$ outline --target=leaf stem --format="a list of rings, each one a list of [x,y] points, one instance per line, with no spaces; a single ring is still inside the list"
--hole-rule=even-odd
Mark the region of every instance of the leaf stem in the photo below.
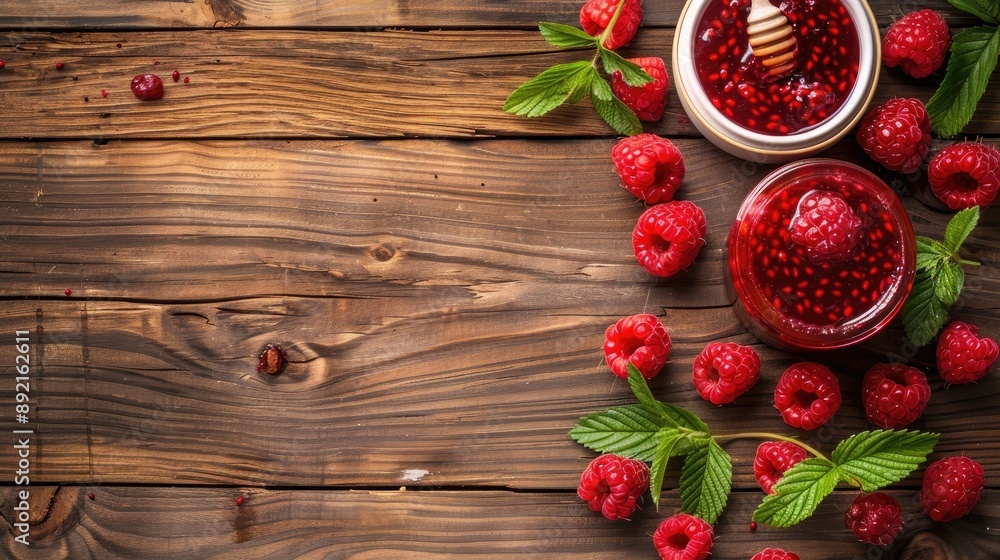
[[[610,35],[625,5],[628,0],[620,0],[615,12],[606,28],[599,37],[597,43],[599,48],[603,47],[605,41]]]
[[[958,263],[958,264],[970,266],[981,266],[981,262],[971,261],[967,260],[960,257],[955,253],[954,258]]]
[[[825,461],[831,464],[834,464],[828,457],[816,449],[792,437],[772,433],[762,432],[740,432],[740,433],[712,436],[717,441],[731,440],[738,439],[754,439],[777,440],[790,442],[800,446],[816,457]]]

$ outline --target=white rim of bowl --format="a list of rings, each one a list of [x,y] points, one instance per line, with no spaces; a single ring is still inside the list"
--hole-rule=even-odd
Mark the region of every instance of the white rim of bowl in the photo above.
[[[848,98],[833,117],[808,131],[781,136],[766,135],[752,131],[734,123],[711,105],[697,75],[693,54],[694,36],[698,23],[712,0],[689,0],[681,14],[673,51],[673,65],[675,70],[678,92],[684,107],[695,114],[690,116],[705,126],[716,136],[728,143],[750,152],[792,154],[809,152],[833,143],[845,136],[863,116],[874,95],[880,70],[881,52],[881,37],[873,14],[865,0],[840,0],[847,9],[858,32],[860,53],[871,52],[873,56],[860,58],[857,81]],[[688,88],[694,89],[698,95],[689,95]]]

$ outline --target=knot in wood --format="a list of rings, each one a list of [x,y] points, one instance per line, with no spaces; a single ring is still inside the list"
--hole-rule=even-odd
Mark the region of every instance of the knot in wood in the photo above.
[[[257,373],[266,373],[269,375],[279,375],[283,370],[287,362],[284,352],[281,347],[275,344],[268,344],[260,354],[257,369]]]
[[[387,243],[383,243],[374,250],[374,256],[377,260],[382,261],[387,261],[391,259],[395,255],[396,251],[393,245]]]

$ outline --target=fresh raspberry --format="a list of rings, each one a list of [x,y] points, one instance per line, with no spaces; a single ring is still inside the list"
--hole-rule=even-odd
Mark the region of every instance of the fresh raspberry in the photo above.
[[[846,527],[851,529],[857,539],[861,542],[874,545],[886,546],[892,542],[902,529],[903,523],[900,505],[895,499],[884,493],[878,492],[857,497],[845,514],[844,518]]]
[[[962,384],[974,382],[986,375],[994,364],[1000,352],[996,341],[987,337],[978,337],[978,327],[957,320],[946,327],[939,339],[937,349],[937,366],[940,377],[949,384]]]
[[[751,560],[800,560],[800,556],[793,552],[790,552],[775,548],[767,548],[762,551],[754,555]]]
[[[693,368],[693,379],[695,387],[701,397],[715,405],[731,403],[755,384],[759,378],[760,368],[760,358],[752,348],[729,342],[725,343],[714,342],[707,345],[694,361]]]
[[[755,454],[753,466],[755,479],[766,494],[775,494],[773,487],[780,479],[783,474],[794,465],[808,457],[808,452],[803,448],[795,443],[784,441],[770,441],[761,443]]]
[[[706,228],[705,216],[702,210],[691,201],[674,201],[650,207],[641,215],[633,232],[632,242],[635,255],[641,265],[652,274],[663,277],[668,277],[678,273],[693,263],[704,243]]]
[[[790,426],[812,431],[830,420],[840,407],[841,395],[838,380],[829,369],[819,363],[803,362],[791,366],[781,375],[774,393],[775,407],[780,411],[783,419]]]
[[[862,121],[857,137],[857,141],[868,155],[874,160],[890,170],[908,174],[916,171],[928,153],[931,141],[931,122],[924,106],[917,98],[895,98],[870,110]]]
[[[867,418],[873,425],[886,429],[896,429],[905,427],[917,419],[925,409],[931,394],[931,390],[924,373],[917,369],[898,363],[892,364],[876,364],[864,375],[862,396]]]
[[[814,190],[801,197],[791,223],[791,238],[793,242],[804,248],[809,259],[815,264],[842,262],[850,257],[860,238],[862,222],[839,193]]]
[[[942,459],[932,464],[926,469],[923,479],[920,501],[924,511],[933,521],[946,522],[965,516],[978,504],[984,484],[984,470],[978,462],[963,456],[955,456]]]
[[[905,73],[916,78],[924,78],[937,70],[943,64],[950,41],[949,28],[942,16],[930,9],[924,9],[906,15],[891,25],[884,36],[882,45],[883,61],[890,67],[900,66]]]
[[[606,360],[616,376],[628,379],[628,363],[632,363],[646,379],[652,379],[663,369],[671,350],[671,339],[658,318],[650,314],[638,314],[621,319],[606,329],[604,348]]]
[[[934,195],[952,210],[960,210],[975,206],[988,207],[994,202],[1000,190],[1000,151],[990,145],[974,142],[965,142],[951,145],[944,148],[931,159],[928,170],[928,178]]]
[[[653,543],[662,560],[704,560],[709,556],[713,543],[714,532],[710,524],[699,518],[688,514],[677,514],[663,521],[653,535]]]
[[[648,204],[656,204],[673,200],[674,194],[679,187],[685,175],[685,166],[681,152],[672,142],[650,133],[644,133],[624,138],[612,148],[612,157],[616,170],[628,191]]]
[[[615,27],[603,43],[604,49],[615,50],[631,41],[639,27],[642,16],[642,0],[624,0],[626,3],[616,22]],[[591,36],[599,36],[608,27],[621,0],[590,0],[582,8],[580,14],[580,22],[584,30]]]
[[[648,488],[649,482],[649,469],[644,462],[606,453],[594,459],[582,473],[577,493],[580,498],[587,502],[592,511],[599,511],[609,520],[624,519],[631,515],[635,509],[638,501]]]
[[[660,119],[664,111],[669,80],[665,64],[662,58],[657,57],[630,58],[628,61],[638,65],[652,78],[652,82],[636,87],[630,86],[623,80],[621,71],[614,71],[611,76],[611,84],[615,96],[636,113],[640,120],[653,122]]]

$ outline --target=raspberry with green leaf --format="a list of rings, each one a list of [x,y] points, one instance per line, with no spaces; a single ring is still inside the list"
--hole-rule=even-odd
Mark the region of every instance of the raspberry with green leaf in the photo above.
[[[643,15],[642,6],[642,0],[590,0],[581,8],[580,17],[580,22],[584,30],[592,36],[601,36],[612,23],[614,27],[604,38],[603,47],[613,51],[629,43],[637,32]]]
[[[627,519],[634,511],[638,502],[649,486],[649,469],[644,462],[609,454],[605,454],[594,459],[582,473],[577,493],[580,498],[586,502],[592,511],[598,511],[609,520]]]

